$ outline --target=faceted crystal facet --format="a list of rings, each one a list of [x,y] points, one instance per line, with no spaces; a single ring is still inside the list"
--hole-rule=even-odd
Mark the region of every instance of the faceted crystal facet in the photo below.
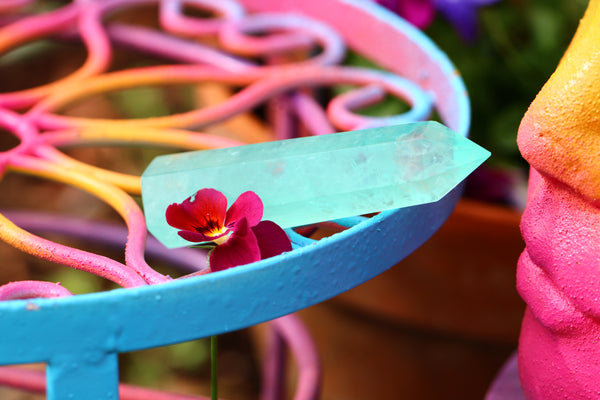
[[[149,231],[169,248],[190,245],[177,235],[177,230],[166,223],[165,210],[169,204],[182,201],[202,188],[214,188],[224,193],[230,205],[242,192],[252,190],[260,196],[264,205],[264,219],[273,221],[285,228],[340,218],[438,201],[490,156],[489,152],[437,122],[420,122],[411,124],[383,127],[318,136],[255,144],[222,149],[189,152],[157,157],[148,167],[142,176],[142,196]]]

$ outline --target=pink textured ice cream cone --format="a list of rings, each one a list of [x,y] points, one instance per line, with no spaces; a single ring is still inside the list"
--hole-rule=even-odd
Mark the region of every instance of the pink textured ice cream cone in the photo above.
[[[600,279],[600,0],[591,0],[573,40],[555,72],[534,100],[522,121],[519,131],[518,142],[521,152],[532,167],[527,207],[522,218],[522,232],[526,247],[518,263],[517,282],[519,292],[528,305],[523,322],[519,347],[519,372],[524,392],[528,400],[581,399],[600,399]]]

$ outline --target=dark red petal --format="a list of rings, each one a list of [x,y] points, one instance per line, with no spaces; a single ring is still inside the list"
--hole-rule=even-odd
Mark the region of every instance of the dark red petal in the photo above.
[[[177,203],[173,203],[167,207],[165,216],[168,224],[173,227],[184,230],[189,230],[194,229],[191,217],[182,206],[182,205]]]
[[[201,189],[194,195],[184,201],[181,205],[190,218],[192,226],[184,228],[187,230],[194,230],[203,233],[208,233],[216,230],[220,230],[224,225],[227,206],[227,199],[222,193],[214,189]]]
[[[250,190],[240,195],[227,211],[225,222],[228,226],[231,226],[244,217],[248,220],[248,225],[252,227],[258,224],[262,218],[263,214],[263,205],[262,201],[258,195]]]
[[[261,259],[261,253],[255,235],[249,227],[246,218],[242,218],[237,223],[231,235],[226,242],[215,247],[211,252],[209,256],[209,264],[211,271],[218,271],[245,264],[257,261]]]
[[[263,259],[278,255],[284,252],[292,250],[291,242],[284,230],[272,221],[261,221],[258,225],[252,228],[258,242],[261,254],[261,259]]]
[[[179,236],[188,241],[193,242],[208,242],[214,240],[214,238],[212,238],[201,233],[193,231],[185,230],[182,230],[178,231]]]

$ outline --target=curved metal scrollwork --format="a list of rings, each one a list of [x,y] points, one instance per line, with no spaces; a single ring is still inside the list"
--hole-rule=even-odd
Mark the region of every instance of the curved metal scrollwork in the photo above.
[[[5,171],[32,175],[73,185],[96,196],[110,205],[121,215],[129,230],[123,263],[46,240],[19,227],[4,215],[0,215],[0,238],[25,252],[62,264],[94,273],[126,287],[165,282],[171,279],[150,267],[144,259],[146,228],[142,212],[130,195],[138,195],[140,191],[139,177],[107,170],[75,160],[61,151],[64,146],[97,144],[154,145],[187,149],[204,149],[236,145],[242,142],[204,133],[202,129],[258,107],[266,103],[277,104],[275,120],[296,119],[308,134],[315,135],[426,119],[432,113],[433,95],[410,80],[388,72],[341,65],[346,52],[344,39],[333,29],[321,21],[297,14],[278,12],[249,13],[242,4],[233,1],[123,0],[92,1],[78,0],[52,11],[20,18],[3,26],[0,36],[0,52],[6,52],[41,37],[57,40],[80,40],[87,50],[87,58],[80,68],[60,80],[25,90],[0,94],[0,125],[22,142],[15,148],[0,154],[0,164]],[[206,82],[216,82],[241,88],[226,100],[178,114],[144,119],[103,119],[67,116],[61,110],[90,96],[135,87],[151,85],[197,85]],[[111,71],[113,48],[117,45],[166,59],[174,64]],[[146,5],[158,6],[158,30],[112,20],[107,17],[116,12]],[[409,104],[409,110],[401,115],[381,117],[367,117],[356,112],[363,107],[381,100],[387,95],[394,96]],[[355,88],[345,93],[318,101],[311,94],[337,85],[351,85]],[[298,129],[281,123],[272,138],[283,139],[299,134]],[[13,1],[2,10],[7,16],[29,2]],[[185,14],[186,7],[207,13],[208,17],[194,17]]]

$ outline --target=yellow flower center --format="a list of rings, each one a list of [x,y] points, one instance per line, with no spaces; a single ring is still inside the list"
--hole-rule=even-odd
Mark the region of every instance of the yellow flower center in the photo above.
[[[211,236],[217,236],[226,233],[225,235],[215,239],[213,241],[216,245],[220,245],[226,242],[229,238],[231,234],[231,231],[228,231],[227,228],[223,228],[219,230],[211,233]]]

